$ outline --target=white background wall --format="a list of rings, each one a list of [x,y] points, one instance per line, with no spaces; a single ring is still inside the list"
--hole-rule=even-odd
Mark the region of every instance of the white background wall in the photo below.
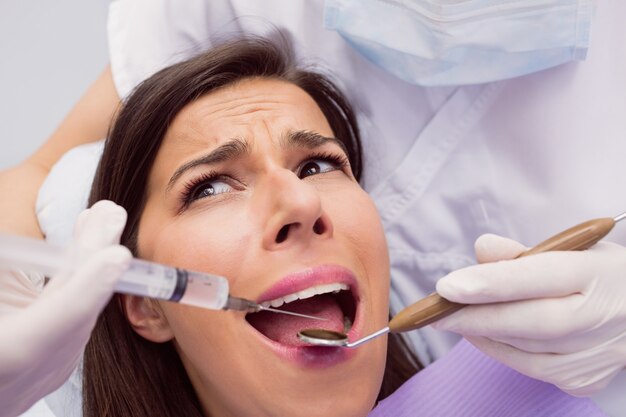
[[[106,18],[109,0],[0,0],[0,170],[16,164],[35,150],[52,132],[90,84],[96,79],[107,63]]]
[[[0,170],[16,164],[33,152],[52,132],[86,89],[102,71],[107,62],[106,21],[109,0],[0,0]],[[31,417],[48,417],[52,415],[42,401],[23,416]]]

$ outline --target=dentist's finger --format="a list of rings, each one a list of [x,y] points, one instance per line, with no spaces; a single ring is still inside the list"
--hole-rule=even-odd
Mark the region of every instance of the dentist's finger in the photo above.
[[[600,355],[593,361],[580,361],[581,357],[596,356],[593,351],[587,351],[564,355],[545,353],[529,353],[509,345],[500,343],[483,337],[470,336],[466,339],[483,352],[497,360],[527,376],[553,384],[568,394],[576,396],[585,396],[590,395],[606,387],[613,377],[620,369],[615,367],[616,360],[622,360],[614,355]],[[572,370],[572,363],[586,363]],[[563,379],[563,373],[567,374],[567,378]]]
[[[81,213],[75,227],[73,240],[68,248],[64,267],[54,277],[45,289],[48,294],[65,285],[67,280],[77,276],[74,272],[88,257],[100,250],[112,246],[117,246],[125,226],[127,215],[125,210],[120,206],[108,200],[103,200],[96,203],[90,208]]]
[[[92,255],[87,259],[72,273],[72,277],[65,282],[62,287],[58,287],[49,292],[47,287],[40,298],[33,304],[35,311],[41,312],[40,320],[51,323],[69,323],[73,321],[88,323],[95,320],[113,294],[115,286],[123,273],[128,267],[133,256],[126,247],[117,245],[103,249]],[[54,283],[53,279],[50,285]]]
[[[589,271],[588,265],[596,264],[584,261],[593,254],[589,252],[548,252],[517,259],[471,266],[454,271],[438,281],[436,285],[437,292],[443,297],[454,302],[466,304],[492,303],[536,298],[559,297],[570,295],[583,290],[594,278],[596,271]]]
[[[496,304],[491,304],[468,306],[453,314],[438,321],[432,326],[439,330],[445,330],[467,335],[474,335],[500,339],[511,338],[530,338],[538,340],[552,340],[562,338],[585,331],[597,324],[595,316],[589,315],[584,315],[573,320],[574,312],[584,304],[585,300],[579,293],[565,297],[527,300]]]
[[[608,330],[602,327],[589,331],[586,330],[579,333],[573,333],[568,336],[560,338],[554,338],[536,339],[532,337],[526,338],[511,336],[494,336],[489,339],[512,346],[524,351],[531,353],[569,354],[592,349],[598,345],[598,340],[605,340],[609,343],[614,343],[615,339],[625,339],[626,335],[616,331],[612,328]]]
[[[93,251],[110,245],[119,243],[127,218],[127,213],[122,207],[108,200],[102,200],[97,202],[90,208],[82,212],[77,221],[74,232],[74,244],[81,250]]]
[[[493,234],[483,234],[475,242],[474,246],[477,260],[480,263],[497,262],[495,261],[514,259],[528,248],[514,240]]]

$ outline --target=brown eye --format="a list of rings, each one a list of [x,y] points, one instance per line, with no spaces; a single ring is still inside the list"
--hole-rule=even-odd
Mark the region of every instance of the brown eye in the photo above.
[[[217,179],[207,181],[200,183],[191,194],[191,199],[194,200],[213,196],[227,192],[232,191],[232,187],[224,181]]]
[[[322,159],[313,159],[315,160],[310,160],[303,164],[300,170],[299,177],[302,179],[314,175],[339,169],[339,166],[335,163],[331,161],[327,161]]]

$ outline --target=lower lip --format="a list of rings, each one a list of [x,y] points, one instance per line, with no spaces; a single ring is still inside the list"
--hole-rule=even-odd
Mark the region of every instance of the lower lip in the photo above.
[[[341,347],[305,346],[294,346],[284,345],[267,338],[255,329],[255,331],[262,339],[266,345],[279,356],[285,359],[296,363],[301,366],[320,369],[337,365],[350,359],[357,353],[355,350]]]
[[[356,353],[350,349],[339,347],[305,346],[300,346],[298,347],[287,347],[287,349],[283,349],[281,353],[289,359],[303,366],[320,369],[335,366],[342,362],[347,361]]]

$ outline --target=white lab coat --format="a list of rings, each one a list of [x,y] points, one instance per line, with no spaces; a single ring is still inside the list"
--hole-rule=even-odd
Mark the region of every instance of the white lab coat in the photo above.
[[[473,243],[479,235],[489,232],[510,237],[532,246],[556,232],[590,218],[612,216],[626,210],[626,191],[622,185],[626,175],[626,25],[626,1],[604,0],[595,6],[590,46],[586,61],[571,63],[516,79],[475,86],[423,88],[401,81],[360,56],[338,34],[323,28],[323,1],[296,0],[137,0],[112,2],[108,29],[111,65],[118,94],[124,98],[143,79],[168,64],[184,59],[237,32],[266,34],[277,28],[290,33],[300,57],[329,71],[354,103],[362,132],[365,155],[364,184],[378,206],[388,238],[392,267],[392,306],[396,311],[433,291],[436,280],[455,269],[475,263]],[[410,333],[421,360],[427,363],[443,355],[458,338],[428,328]],[[626,404],[620,405],[612,391],[626,388],[626,378],[622,374],[602,396],[601,406],[612,415],[626,416]],[[618,225],[607,239],[626,246],[626,226]]]

